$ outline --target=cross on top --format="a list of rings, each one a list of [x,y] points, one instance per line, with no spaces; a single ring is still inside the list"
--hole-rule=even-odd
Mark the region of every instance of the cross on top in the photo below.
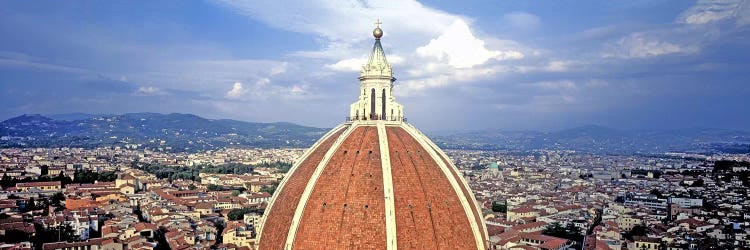
[[[376,23],[375,21],[376,27],[380,28],[379,27],[379,25],[383,23],[379,21],[381,20],[377,19]]]

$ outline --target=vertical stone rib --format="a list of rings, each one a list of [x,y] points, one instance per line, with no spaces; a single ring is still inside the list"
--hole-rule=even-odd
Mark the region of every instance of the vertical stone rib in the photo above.
[[[428,139],[414,128],[410,126],[403,126],[405,131],[415,138],[422,148],[424,148],[438,165],[447,179],[448,179],[454,191],[460,200],[467,219],[471,226],[478,250],[484,250],[483,233],[480,228],[482,226],[477,224],[472,207],[469,203],[469,198],[464,195],[458,182],[454,176],[443,161],[435,150],[431,150],[431,146],[426,142]]]
[[[305,207],[317,180],[328,162],[341,144],[358,126],[358,122],[356,120],[342,135],[338,137],[316,168],[313,174],[307,184],[297,205],[287,236],[286,243],[284,249],[291,250],[296,234],[297,229]]]
[[[381,151],[381,161],[384,185],[385,212],[386,232],[386,250],[396,250],[397,244],[395,210],[393,184],[388,142],[386,131],[384,123],[380,122],[377,125],[378,135]]]

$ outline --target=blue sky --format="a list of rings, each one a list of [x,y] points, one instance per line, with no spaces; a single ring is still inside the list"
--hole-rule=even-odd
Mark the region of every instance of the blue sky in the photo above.
[[[373,22],[380,17],[385,35],[382,41],[397,78],[394,92],[411,122],[427,131],[496,128],[512,130],[554,130],[593,124],[625,129],[711,127],[750,130],[750,2],[737,0],[707,1],[426,1],[224,1],[73,1],[65,2],[3,1],[0,10],[0,120],[26,113],[52,114],[78,112],[92,113],[169,112],[191,113],[210,118],[228,118],[249,121],[285,121],[328,128],[342,121],[358,92],[358,69],[371,49]]]

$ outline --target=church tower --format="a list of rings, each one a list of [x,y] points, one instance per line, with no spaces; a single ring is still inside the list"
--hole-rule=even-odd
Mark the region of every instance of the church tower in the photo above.
[[[404,119],[403,109],[402,105],[396,102],[393,95],[393,84],[396,79],[393,75],[392,67],[388,62],[381,44],[381,39],[383,32],[378,21],[376,23],[377,27],[373,30],[373,34],[375,41],[371,54],[366,64],[362,66],[360,77],[360,92],[358,100],[350,105],[350,120],[377,120],[400,121]]]
[[[490,247],[481,208],[460,172],[445,153],[426,136],[404,119],[403,108],[393,98],[393,72],[381,45],[382,30],[377,26],[374,31],[375,43],[369,59],[361,70],[359,98],[351,106],[349,119],[326,134],[300,157],[279,185],[264,213],[258,237],[258,250],[322,249],[452,249],[482,250]]]

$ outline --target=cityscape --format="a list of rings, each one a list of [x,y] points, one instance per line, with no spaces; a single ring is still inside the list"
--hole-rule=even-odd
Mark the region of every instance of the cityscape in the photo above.
[[[659,250],[750,249],[750,84],[749,58],[750,0],[701,1],[521,2],[466,1],[458,2],[370,0],[362,1],[209,1],[185,2],[0,2],[0,120],[0,250],[148,250],[445,249],[507,250]]]
[[[303,148],[275,149],[229,149],[196,153],[172,153],[111,147],[93,149],[59,148],[1,149],[0,153],[3,170],[2,219],[4,249],[150,249],[167,245],[172,249],[237,249],[254,246],[263,209],[294,160],[303,154]],[[697,154],[669,154],[645,156],[590,155],[567,151],[507,152],[502,151],[446,150],[474,191],[485,215],[488,233],[494,249],[511,249],[523,246],[557,250],[564,246],[584,246],[588,249],[641,249],[633,244],[675,249],[696,249],[702,246],[714,246],[718,249],[747,246],[745,226],[748,221],[747,191],[750,154],[701,155]]]

